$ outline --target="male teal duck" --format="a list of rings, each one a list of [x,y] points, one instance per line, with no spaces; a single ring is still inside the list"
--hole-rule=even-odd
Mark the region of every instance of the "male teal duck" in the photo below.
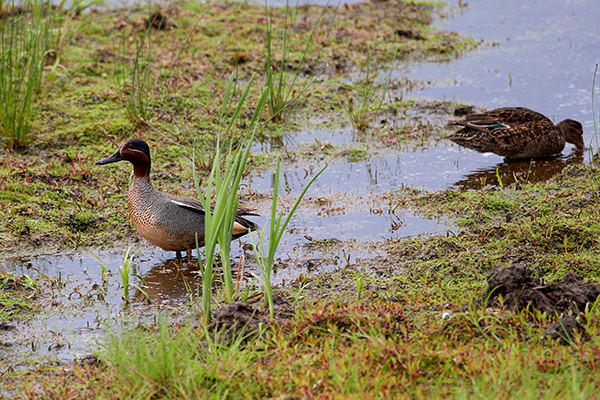
[[[112,156],[96,162],[98,166],[125,160],[133,164],[134,171],[131,185],[128,191],[127,200],[130,218],[139,234],[149,242],[167,251],[175,251],[179,259],[181,252],[185,250],[189,259],[192,249],[196,248],[196,233],[200,247],[204,245],[205,225],[205,211],[200,200],[161,192],[155,189],[150,179],[151,160],[149,145],[141,139],[132,139],[122,144]],[[252,215],[249,209],[238,208],[233,228],[233,238],[237,238],[257,229],[257,225],[241,217],[241,215]]]
[[[565,141],[573,144],[579,149],[584,149],[583,130],[581,123],[570,119],[566,119],[554,125],[551,120],[539,113],[523,107],[507,107],[492,110],[484,113],[471,115],[463,119],[447,121],[449,125],[463,126],[464,127],[446,138],[464,147],[470,148],[479,152],[492,152],[509,159],[516,159],[546,157],[558,154],[565,148]]]

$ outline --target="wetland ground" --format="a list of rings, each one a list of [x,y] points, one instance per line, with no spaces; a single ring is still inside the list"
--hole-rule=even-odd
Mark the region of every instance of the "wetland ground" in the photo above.
[[[287,122],[266,124],[255,144],[241,192],[243,205],[255,207],[263,217],[270,214],[274,157],[281,155],[283,164],[281,208],[288,209],[312,175],[327,163],[328,167],[306,196],[279,248],[274,281],[292,318],[272,323],[248,345],[202,345],[207,330],[198,322],[196,261],[176,265],[173,255],[148,246],[128,223],[125,199],[130,166],[97,167],[92,162],[113,153],[117,145],[134,135],[149,140],[153,158],[153,179],[158,189],[193,196],[191,145],[199,143],[210,161],[223,87],[235,69],[242,84],[255,72],[259,83],[245,112],[250,114],[264,82],[265,11],[260,5],[229,2],[200,4],[178,3],[164,10],[170,30],[152,31],[156,38],[152,61],[157,85],[148,92],[150,123],[140,126],[126,111],[128,87],[119,87],[117,78],[123,39],[133,42],[145,31],[148,8],[88,10],[70,20],[72,34],[60,52],[65,73],[43,101],[32,142],[26,149],[2,150],[0,162],[0,261],[4,269],[0,361],[3,396],[25,398],[390,398],[507,398],[544,395],[550,398],[595,397],[597,390],[599,312],[594,301],[559,315],[533,304],[515,311],[508,304],[487,308],[488,272],[504,267],[527,268],[543,287],[564,280],[598,282],[598,173],[589,159],[595,148],[580,153],[567,147],[560,158],[506,163],[501,158],[465,150],[440,140],[446,133],[445,120],[470,110],[507,105],[528,106],[556,119],[573,118],[583,122],[587,144],[594,137],[590,88],[599,34],[587,12],[591,2],[561,2],[543,12],[539,2],[460,2],[447,5],[416,2],[374,1],[331,8],[323,14],[332,27],[320,26],[304,65],[296,48],[286,68],[301,71],[303,80],[320,73]],[[341,105],[340,94],[358,95],[369,50],[382,75],[393,73],[385,104],[366,131],[354,132]],[[136,251],[135,265],[153,302],[133,296],[129,306],[123,302],[116,272],[128,245]],[[234,246],[233,263],[247,256],[242,292],[260,312],[260,289],[250,273],[260,273],[243,247],[251,241],[246,238]],[[296,25],[300,43],[307,38],[323,8],[302,5]],[[561,329],[549,326],[576,316],[578,327],[554,336]],[[113,274],[103,284],[100,262],[86,250],[95,252]],[[242,122],[230,138],[237,141],[245,134]],[[267,218],[254,219],[263,227]]]

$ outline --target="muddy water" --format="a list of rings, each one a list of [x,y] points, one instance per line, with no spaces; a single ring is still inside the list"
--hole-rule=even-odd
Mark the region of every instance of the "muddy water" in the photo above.
[[[558,121],[564,118],[578,119],[584,124],[586,143],[592,138],[591,79],[600,43],[598,29],[590,11],[597,8],[595,1],[502,1],[480,0],[463,9],[451,2],[452,15],[437,22],[441,28],[456,31],[495,43],[448,63],[424,63],[400,69],[393,75],[400,81],[411,80],[413,91],[403,93],[405,97],[458,101],[491,108],[514,105],[531,107]],[[432,189],[454,186],[477,190],[483,184],[497,184],[496,169],[505,185],[513,181],[544,181],[570,163],[587,162],[588,152],[574,152],[569,144],[561,157],[545,160],[506,163],[496,155],[479,153],[440,141],[437,145],[417,150],[388,149],[371,158],[352,162],[342,161],[331,164],[314,185],[283,238],[279,249],[275,282],[284,283],[299,276],[349,263],[356,265],[378,255],[379,240],[423,234],[445,235],[450,228],[445,221],[429,220],[385,200],[385,194],[402,186]],[[116,330],[119,324],[153,318],[156,309],[171,310],[191,302],[184,281],[189,283],[193,294],[198,284],[195,263],[175,265],[172,253],[140,246],[136,256],[137,273],[145,280],[146,291],[154,302],[149,306],[141,301],[125,309],[117,271],[123,260],[120,252],[102,252],[98,254],[113,273],[107,285],[102,284],[100,263],[88,254],[53,255],[24,259],[3,260],[8,270],[36,274],[29,266],[54,279],[60,275],[61,288],[52,290],[53,296],[47,300],[52,313],[50,318],[18,326],[16,333],[6,333],[2,343],[13,345],[2,350],[14,366],[24,360],[45,357],[64,361],[85,353],[88,345],[102,334],[107,325]],[[301,133],[288,135],[281,142],[257,145],[256,151],[268,151],[272,145],[294,147],[302,143],[327,142],[338,145],[364,139],[349,132],[330,132],[318,129],[309,129]],[[287,207],[321,166],[317,162],[312,171],[293,165],[282,170],[282,201]],[[251,176],[244,184],[244,188],[257,193],[272,193],[273,173]],[[232,256],[236,266],[244,252],[241,245],[251,240],[234,241]],[[270,205],[269,201],[254,201],[260,213],[266,217]],[[243,276],[258,272],[248,254]],[[327,247],[313,245],[317,239],[340,244]],[[255,221],[263,226],[268,222],[265,217],[256,217]],[[98,299],[96,284],[101,287],[104,298]]]

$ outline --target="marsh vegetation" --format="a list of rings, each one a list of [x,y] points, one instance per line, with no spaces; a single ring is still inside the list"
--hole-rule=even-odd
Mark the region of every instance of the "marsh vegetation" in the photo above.
[[[357,163],[391,149],[424,149],[446,133],[436,121],[474,108],[454,101],[427,101],[404,98],[404,90],[413,83],[390,73],[399,64],[448,61],[476,48],[478,41],[432,27],[433,17],[445,6],[426,2],[377,1],[336,6],[267,7],[236,2],[180,3],[119,9],[81,3],[47,9],[35,2],[30,8],[5,3],[1,19],[4,61],[41,25],[48,33],[34,58],[11,58],[0,75],[0,83],[27,81],[30,95],[16,102],[16,89],[3,85],[2,124],[12,118],[28,128],[15,136],[4,127],[0,166],[0,329],[5,333],[0,366],[4,398],[431,398],[594,397],[598,381],[600,311],[593,300],[562,312],[492,299],[487,276],[493,268],[527,265],[542,289],[574,273],[597,282],[599,180],[594,164],[563,165],[545,179],[533,179],[534,174],[515,174],[495,185],[483,178],[475,187],[454,187],[428,191],[403,185],[370,193],[367,200],[311,192],[327,171],[323,166],[337,161]],[[153,175],[160,190],[201,198],[206,208],[214,206],[213,219],[207,223],[206,249],[190,262],[165,261],[185,290],[184,303],[170,309],[146,287],[136,251],[144,247],[127,218],[128,168],[100,169],[92,163],[130,137],[142,137],[153,145]],[[430,235],[364,240],[336,239],[335,227],[323,238],[307,237],[299,252],[328,254],[336,266],[324,271],[277,250],[285,231],[302,229],[289,223],[302,208],[305,214],[342,215],[366,201],[371,214],[389,214],[393,233],[405,223],[396,215],[409,211],[449,222],[445,231]],[[95,354],[72,361],[25,360],[11,355],[11,348],[36,347],[39,340],[16,339],[11,333],[67,307],[59,317],[76,319],[83,307],[115,307],[108,297],[116,297],[119,317],[99,317],[102,335],[89,349]],[[29,267],[25,275],[5,270],[15,255],[54,254],[78,249],[111,250],[119,253],[121,278],[94,254],[102,272],[85,278],[90,290],[73,289],[70,278]],[[263,231],[248,240],[235,265],[229,262],[233,210],[242,202],[255,206],[268,218]],[[287,133],[298,133],[310,126],[346,132],[360,138],[348,144],[318,141],[290,148],[280,144]],[[262,173],[270,174],[272,187],[262,192],[240,184]],[[567,317],[576,317],[578,328],[553,337],[548,328]],[[71,339],[51,330],[47,352],[71,348]],[[298,190],[279,171],[290,164],[305,172]],[[288,282],[270,280],[278,268],[295,271]],[[372,255],[361,259],[349,257],[358,248]],[[256,151],[255,143],[271,143],[268,151]],[[22,102],[29,102],[20,115],[12,111]],[[8,26],[27,34],[9,35]],[[370,177],[377,184],[377,168]]]

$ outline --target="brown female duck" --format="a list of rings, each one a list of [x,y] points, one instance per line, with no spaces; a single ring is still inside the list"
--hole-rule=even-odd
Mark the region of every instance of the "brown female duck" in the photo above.
[[[122,144],[112,156],[96,162],[97,166],[125,160],[133,164],[134,170],[133,179],[127,197],[129,216],[139,234],[149,242],[167,251],[176,251],[177,257],[181,257],[181,251],[186,251],[189,258],[192,249],[196,248],[196,233],[200,247],[204,245],[205,225],[205,211],[200,201],[195,199],[161,192],[155,189],[150,179],[151,160],[149,147],[147,143],[139,139],[132,139]],[[241,215],[250,215],[249,210],[240,208],[237,212],[233,228],[233,238],[238,238],[258,228],[254,223],[241,217]]]
[[[563,120],[555,126],[550,119],[539,113],[523,107],[507,107],[492,110],[484,113],[471,115],[463,119],[447,121],[450,124],[464,127],[446,138],[464,147],[470,148],[479,152],[492,152],[509,159],[516,159],[546,157],[558,154],[563,150],[566,142],[572,143],[579,149],[584,149],[583,130],[581,123],[570,119]]]

